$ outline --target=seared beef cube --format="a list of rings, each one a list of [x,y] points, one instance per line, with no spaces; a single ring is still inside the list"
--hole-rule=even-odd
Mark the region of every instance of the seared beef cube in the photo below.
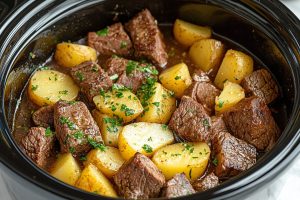
[[[87,37],[88,46],[89,46],[97,50],[97,53],[98,51],[100,55],[112,55],[114,54],[126,56],[130,55],[132,52],[132,43],[129,37],[126,32],[125,32],[122,24],[120,23],[116,23],[97,32],[92,32],[88,33],[88,39]]]
[[[278,87],[271,74],[265,69],[261,69],[256,71],[244,78],[241,84],[244,89],[247,96],[256,96],[262,99],[268,104],[272,102],[274,100],[279,96],[279,91]]]
[[[212,131],[215,133],[219,131],[228,131],[228,130],[222,116],[214,116],[210,119],[212,120]]]
[[[127,199],[146,199],[151,198],[158,197],[162,188],[165,183],[165,178],[163,175],[151,160],[146,156],[137,152],[132,158],[125,163],[123,165],[114,176],[113,179],[119,190],[119,193]]]
[[[53,106],[51,105],[47,106],[44,106],[40,108],[32,114],[32,118],[35,125],[38,126],[47,128],[48,127],[53,127],[54,123],[53,112]]]
[[[80,87],[82,92],[84,93],[91,102],[93,101],[93,97],[99,94],[101,90],[107,91],[112,85],[112,81],[108,75],[98,64],[94,62],[89,61],[81,64],[71,69],[71,75],[72,77]]]
[[[154,66],[150,64],[146,63],[140,63],[135,61],[129,60],[122,58],[117,58],[119,57],[115,58],[112,58],[108,60],[106,64],[108,68],[108,75],[111,76],[118,75],[118,79],[116,83],[126,86],[128,88],[132,89],[133,92],[136,92],[139,87],[145,82],[147,78],[151,77],[152,78],[156,78],[158,73],[158,72]]]
[[[47,129],[46,129],[42,127],[33,127],[29,129],[28,134],[24,137],[22,138],[21,142],[21,146],[24,150],[27,156],[33,161],[41,168],[45,168],[48,160],[48,157],[51,155],[54,144],[55,137],[54,137],[52,132],[49,128]]]
[[[219,178],[212,172],[207,175],[193,182],[193,186],[195,190],[200,192],[201,191],[205,191],[212,188],[216,187],[219,183]]]
[[[192,76],[192,78],[194,81],[201,82],[211,82],[210,78],[208,77],[207,73],[206,73],[200,69],[196,69],[198,70],[195,70]]]
[[[54,123],[57,137],[60,143],[61,153],[70,152],[74,155],[79,155],[87,152],[91,149],[91,145],[99,144],[103,142],[102,141],[100,131],[90,112],[86,106],[83,102],[74,102],[58,101],[54,106]]]
[[[248,169],[256,163],[256,151],[255,147],[249,144],[244,141],[234,137],[229,132],[220,131],[219,133],[215,134],[212,143],[212,154],[214,159],[212,164],[216,165],[215,174],[221,179],[226,179],[236,175],[243,171]]]
[[[209,115],[213,114],[215,103],[215,98],[220,95],[220,90],[216,88],[213,84],[206,82],[193,82],[187,89],[184,94],[184,95],[188,96],[192,98],[202,105],[204,105],[203,106]]]
[[[170,180],[166,183],[163,190],[163,195],[161,196],[168,198],[173,198],[187,195],[195,193],[195,191],[189,181],[186,177],[184,173],[180,173],[182,174],[177,174]]]
[[[211,133],[211,119],[206,112],[203,106],[191,98],[186,96],[182,96],[181,102],[179,106],[173,114],[169,123],[169,128],[175,132],[178,136],[187,141],[194,142],[202,141],[205,142],[209,142]]]
[[[163,36],[159,29],[156,21],[151,14],[149,10],[145,9],[139,13],[130,21],[124,26],[130,34],[134,46],[135,52],[135,57],[142,57],[150,59],[154,64],[163,67],[167,64],[168,55],[165,49],[165,45],[163,40]]]
[[[229,131],[236,137],[245,141],[255,146],[259,150],[263,150],[268,147],[272,146],[279,137],[279,129],[268,107],[264,101],[256,97],[251,97],[245,99],[241,101],[233,107],[223,112],[223,118]]]

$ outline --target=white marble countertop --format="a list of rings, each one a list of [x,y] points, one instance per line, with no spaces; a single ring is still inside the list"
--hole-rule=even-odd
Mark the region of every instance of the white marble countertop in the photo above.
[[[291,164],[292,166],[285,172],[273,183],[263,189],[256,192],[249,197],[244,200],[287,200],[285,199],[294,200],[300,200],[300,154]],[[0,200],[12,200],[7,190],[6,191],[6,186],[1,177],[1,171],[0,173]],[[300,17],[300,0],[295,0],[291,1],[286,1],[285,3],[296,15]]]

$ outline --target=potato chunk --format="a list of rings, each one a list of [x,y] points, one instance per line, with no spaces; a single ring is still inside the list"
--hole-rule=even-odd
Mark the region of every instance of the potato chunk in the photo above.
[[[215,85],[221,89],[223,89],[224,82],[228,80],[228,81],[239,84],[245,77],[253,72],[253,59],[249,56],[239,51],[232,50],[228,50],[226,53],[218,72],[214,81]]]
[[[117,197],[116,191],[114,190],[113,186],[107,178],[98,170],[96,166],[89,164],[83,169],[82,173],[75,186],[86,191],[96,193],[100,195],[111,197]]]
[[[181,63],[165,70],[160,74],[159,79],[164,87],[169,90],[173,91],[176,97],[180,98],[183,94],[186,89],[192,84],[192,81],[189,70],[186,64],[185,63]]]
[[[174,36],[177,41],[181,44],[188,47],[192,45],[195,42],[202,39],[210,38],[212,33],[212,31],[210,27],[206,27],[200,26],[186,22],[182,20],[177,19],[175,22],[173,30]]]
[[[51,105],[55,104],[57,101],[62,100],[70,101],[75,100],[78,95],[79,91],[78,87],[72,79],[71,77],[63,73],[53,70],[39,70],[34,73],[30,80],[28,88],[28,94],[30,99],[36,104],[40,106]]]
[[[159,149],[153,156],[152,160],[155,164],[162,172],[165,176],[167,180],[169,180],[174,177],[177,173],[185,173],[188,179],[194,181],[204,173],[206,169],[210,156],[210,149],[207,144],[202,142],[196,143],[178,143],[171,145],[169,145]]]
[[[144,94],[138,95],[144,105],[144,111],[137,119],[137,121],[146,122],[161,123],[163,124],[168,122],[176,108],[176,100],[173,96],[172,98],[170,91],[166,90],[160,83],[155,83],[153,87],[153,95],[148,99],[146,99],[148,95]]]
[[[116,86],[116,84],[112,87],[116,89],[114,89],[105,93],[103,92],[102,91],[100,95],[94,97],[93,100],[96,106],[99,111],[105,114],[111,115],[111,116],[115,115],[123,119],[124,122],[126,123],[131,121],[138,117],[143,111],[143,108],[139,100],[136,96],[136,95],[131,92],[123,87],[124,86]]]
[[[244,90],[240,85],[235,83],[231,83],[230,81],[226,81],[224,84],[224,88],[220,95],[221,96],[217,96],[215,102],[215,109],[217,113],[223,112],[225,110],[233,106],[241,100],[245,98],[245,95]]]
[[[224,51],[224,46],[221,41],[216,40],[212,39],[204,39],[199,41],[198,41],[192,45],[189,51],[189,55],[191,59],[196,65],[198,67],[202,70],[206,72],[212,70],[216,72],[217,72],[218,69],[220,65],[225,52]]]
[[[86,61],[96,61],[97,59],[97,55],[96,50],[90,47],[83,45],[68,43],[62,42],[64,43],[61,43],[57,44],[55,53],[54,57],[58,64],[63,67],[73,67],[82,63]]]
[[[124,127],[119,137],[119,141],[118,145],[122,156],[127,160],[134,156],[135,152],[139,152],[147,156],[152,156],[155,151],[164,146],[170,144],[174,142],[174,138],[172,132],[168,129],[166,125],[158,124],[154,123],[141,122],[137,123],[133,123],[128,125]]]
[[[95,110],[92,111],[92,114],[96,122],[100,129],[103,140],[106,146],[109,146],[118,147],[118,137],[123,128],[122,123],[122,119],[115,116],[113,117],[110,116],[102,113],[95,109]]]
[[[71,153],[66,153],[68,154],[63,154],[58,156],[58,158],[53,165],[50,170],[50,174],[61,181],[71,185],[75,185],[75,183],[79,177],[81,173],[81,170],[79,165],[73,157]]]
[[[113,147],[107,147],[105,151],[102,151],[98,149],[94,149],[89,152],[87,156],[87,160],[84,163],[85,167],[86,166],[91,163],[97,167],[101,172],[109,178],[113,178],[112,177],[118,170],[123,164],[125,161],[121,155],[118,149]]]

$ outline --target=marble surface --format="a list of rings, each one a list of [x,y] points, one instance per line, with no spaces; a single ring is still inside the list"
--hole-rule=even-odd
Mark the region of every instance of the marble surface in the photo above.
[[[291,164],[292,166],[285,172],[274,182],[266,187],[256,192],[249,197],[245,198],[245,200],[287,200],[285,199],[294,200],[300,200],[300,154]],[[16,200],[12,197],[8,193],[6,185],[3,181],[1,171],[0,172],[0,200]],[[300,17],[300,0],[295,0],[291,1],[286,1],[285,3],[296,15]]]

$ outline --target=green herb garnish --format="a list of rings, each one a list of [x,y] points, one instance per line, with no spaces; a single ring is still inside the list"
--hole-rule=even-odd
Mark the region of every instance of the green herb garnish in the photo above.
[[[82,73],[78,71],[77,71],[75,75],[76,75],[76,76],[79,80],[81,83],[84,79],[84,77]]]
[[[153,152],[152,147],[147,144],[145,144],[141,147],[145,150],[146,153],[152,153]]]
[[[175,80],[177,80],[181,79],[181,76],[177,76],[176,75]]]
[[[123,49],[127,47],[127,42],[126,41],[122,41],[120,45],[120,48]]]
[[[45,131],[45,136],[48,137],[52,137],[53,136],[53,132],[51,130],[49,126]]]
[[[212,162],[216,167],[218,165],[218,161],[217,158],[214,158]]]
[[[87,139],[89,143],[94,149],[98,149],[102,151],[106,151],[107,147],[102,143],[98,142],[93,139],[89,137]]]
[[[107,26],[106,28],[104,28],[96,32],[97,35],[102,36],[107,36],[109,31]]]
[[[38,86],[39,85],[32,85],[31,90],[33,91],[37,90]]]
[[[76,128],[76,127],[75,123],[71,122],[68,118],[64,117],[60,117],[60,119],[59,119],[61,124],[67,124],[68,128],[71,130],[75,130]]]

